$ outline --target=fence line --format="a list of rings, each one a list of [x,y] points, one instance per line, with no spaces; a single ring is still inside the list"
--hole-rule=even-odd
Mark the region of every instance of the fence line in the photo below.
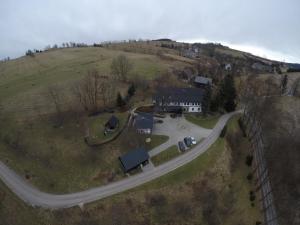
[[[264,153],[265,153],[265,144],[262,133],[262,129],[261,124],[257,119],[255,115],[245,110],[243,118],[243,122],[245,126],[245,132],[249,139],[251,144],[252,149],[251,151],[253,155],[253,172],[256,176],[256,180],[255,184],[256,188],[255,191],[260,192],[261,198],[260,197],[261,206],[261,210],[264,214],[264,225],[278,225],[278,219],[275,207],[273,194],[271,186],[269,174]]]

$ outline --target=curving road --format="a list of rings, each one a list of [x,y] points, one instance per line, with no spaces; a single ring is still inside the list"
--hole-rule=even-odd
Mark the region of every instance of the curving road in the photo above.
[[[222,129],[230,118],[235,114],[239,113],[242,111],[237,111],[222,116],[207,138],[206,138],[193,149],[178,157],[152,169],[119,181],[103,186],[86,190],[81,192],[59,195],[42,192],[31,185],[0,161],[0,177],[2,180],[9,188],[13,192],[21,199],[29,205],[34,206],[51,209],[67,208],[79,205],[79,206],[91,202],[116,194],[143,184],[166,174],[192,161],[208,149],[217,139]]]

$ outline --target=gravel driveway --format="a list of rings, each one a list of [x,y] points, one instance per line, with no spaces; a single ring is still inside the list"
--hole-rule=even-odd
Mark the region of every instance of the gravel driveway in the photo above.
[[[149,152],[150,157],[154,156],[165,150],[169,147],[173,145],[177,145],[178,141],[182,141],[184,137],[191,136],[192,136],[198,141],[199,141],[204,138],[205,138],[210,134],[212,130],[210,129],[203,128],[192,123],[191,123],[184,118],[184,116],[175,118],[171,118],[170,116],[166,116],[168,117],[162,119],[164,123],[157,123],[154,125],[153,134],[158,135],[165,135],[169,136],[169,140],[163,144],[155,148],[150,151]]]

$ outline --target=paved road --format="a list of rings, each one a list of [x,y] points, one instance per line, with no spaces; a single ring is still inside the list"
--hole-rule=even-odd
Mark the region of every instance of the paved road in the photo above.
[[[171,118],[170,116],[165,117],[167,118],[162,119],[164,123],[156,123],[154,127],[153,134],[160,135],[165,135],[169,136],[169,140],[161,145],[149,151],[149,155],[152,157],[167,149],[169,147],[173,145],[177,145],[178,141],[182,141],[185,137],[189,136],[193,136],[198,142],[202,139],[207,137],[212,131],[211,129],[206,129],[198,126],[192,123],[191,123],[184,118],[184,116],[175,118]]]
[[[188,163],[196,158],[208,149],[217,139],[222,129],[230,117],[238,112],[227,114],[222,116],[208,137],[198,145],[190,151],[178,157],[152,169],[119,181],[103,186],[97,188],[93,188],[85,191],[69,194],[58,195],[42,192],[26,182],[26,181],[2,163],[0,161],[0,177],[2,180],[17,196],[30,205],[39,207],[52,209],[67,208],[88,203],[116,194],[143,184],[168,173]]]

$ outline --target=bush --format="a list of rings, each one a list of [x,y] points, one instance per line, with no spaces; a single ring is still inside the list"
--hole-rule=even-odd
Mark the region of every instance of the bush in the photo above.
[[[255,195],[251,195],[250,198],[250,200],[251,202],[255,200]]]
[[[252,173],[250,173],[247,175],[247,179],[250,181],[254,178],[253,177]]]
[[[31,50],[27,50],[29,51],[26,51],[25,55],[28,56],[34,57],[34,52]]]
[[[246,162],[245,162],[247,166],[251,167],[252,165],[253,160],[253,156],[252,155],[248,155],[246,158]]]
[[[117,99],[117,106],[122,107],[126,105],[126,103],[121,94],[119,93],[118,92]]]
[[[252,191],[250,191],[249,194],[249,198],[252,203],[254,201],[256,197],[254,192]]]
[[[134,84],[131,84],[129,88],[128,89],[128,96],[132,97],[135,93],[136,92],[136,88],[135,88]]]
[[[227,125],[225,125],[220,134],[220,137],[223,138],[225,137],[227,130]]]

